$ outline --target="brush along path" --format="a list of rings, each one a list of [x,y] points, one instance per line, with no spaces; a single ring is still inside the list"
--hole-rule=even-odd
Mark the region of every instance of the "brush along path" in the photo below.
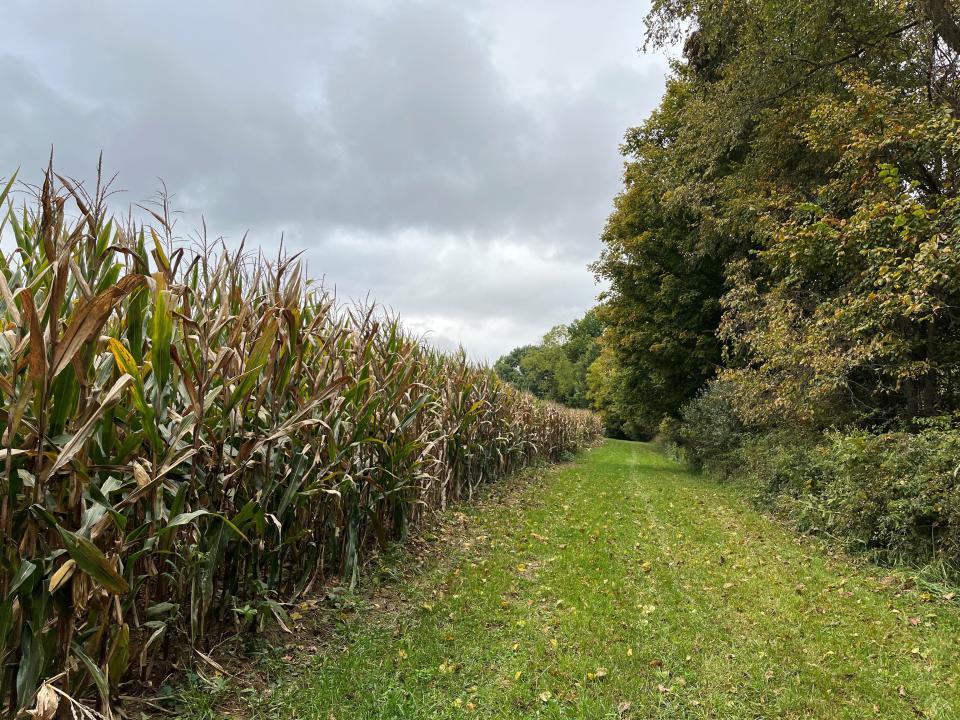
[[[294,654],[266,663],[270,688],[251,697],[230,715],[266,718],[675,718],[960,718],[960,610],[949,601],[903,587],[903,580],[827,557],[752,510],[732,492],[687,473],[648,445],[611,441],[500,500],[469,508],[458,549],[400,588],[404,610],[364,612],[343,628],[334,649],[310,657]]]

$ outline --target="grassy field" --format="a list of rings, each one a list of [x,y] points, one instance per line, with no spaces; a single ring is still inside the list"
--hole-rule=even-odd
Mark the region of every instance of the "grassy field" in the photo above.
[[[403,575],[361,598],[341,598],[340,621],[319,639],[302,632],[288,647],[257,660],[253,670],[215,690],[200,682],[185,696],[188,717],[313,718],[670,718],[960,718],[960,610],[950,595],[941,596],[913,587],[909,577],[831,557],[755,512],[733,492],[686,472],[650,445],[611,441],[571,464],[541,472],[536,479],[509,481],[479,505],[449,514],[437,531],[457,549],[429,550],[418,567],[409,554],[386,560],[380,575]]]

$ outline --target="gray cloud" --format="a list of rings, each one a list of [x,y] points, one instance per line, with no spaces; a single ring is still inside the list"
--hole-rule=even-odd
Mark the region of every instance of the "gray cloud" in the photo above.
[[[599,253],[598,237],[620,178],[619,141],[625,128],[641,121],[662,94],[664,62],[635,52],[642,39],[643,3],[479,0],[457,3],[424,0],[261,3],[213,2],[169,5],[161,13],[145,2],[49,3],[18,2],[6,13],[0,79],[7,105],[0,140],[0,175],[19,166],[34,180],[53,143],[60,170],[87,177],[100,149],[131,203],[150,197],[162,176],[184,212],[181,229],[196,226],[202,212],[211,228],[236,239],[249,228],[251,241],[272,247],[283,232],[291,248],[304,251],[311,270],[350,297],[371,294],[443,344],[462,342],[474,356],[490,358],[589,308],[597,291],[585,264]]]

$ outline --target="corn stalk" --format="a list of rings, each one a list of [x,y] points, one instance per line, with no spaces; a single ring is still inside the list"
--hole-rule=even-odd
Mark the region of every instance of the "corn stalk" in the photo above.
[[[356,583],[365,553],[405,534],[425,513],[470,497],[477,487],[538,461],[557,461],[596,439],[602,431],[597,416],[537,401],[500,382],[488,369],[428,347],[374,307],[346,307],[305,277],[296,258],[267,258],[200,239],[191,248],[174,242],[165,204],[151,226],[116,222],[107,212],[108,189],[99,182],[92,193],[49,170],[33,201],[16,208],[9,199],[12,179],[0,195],[5,225],[16,246],[0,257],[0,419],[3,423],[0,498],[0,701],[10,714],[58,697],[87,698],[108,718],[123,681],[148,678],[192,648],[202,651],[225,632],[254,631],[271,618],[286,622],[285,604],[333,579]]]

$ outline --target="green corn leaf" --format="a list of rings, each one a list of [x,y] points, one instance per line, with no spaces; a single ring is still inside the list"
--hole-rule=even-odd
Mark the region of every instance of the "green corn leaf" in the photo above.
[[[26,594],[30,593],[31,589],[39,576],[39,570],[38,566],[28,560],[22,560],[16,572],[11,581],[7,596],[12,599],[18,592],[22,591]]]
[[[102,670],[76,642],[72,646],[72,654],[79,659],[90,676],[98,690],[103,706],[109,710],[110,704],[109,683],[107,677]]]
[[[119,575],[100,550],[87,539],[69,532],[62,528],[57,529],[69,554],[81,569],[102,585],[106,589],[116,594],[125,594],[129,588],[125,579]]]
[[[159,394],[169,381],[171,369],[171,356],[170,349],[173,331],[173,322],[171,313],[168,306],[168,293],[158,282],[154,295],[153,315],[151,321],[151,356],[154,375]]]
[[[76,563],[78,567],[99,583],[102,587],[115,594],[124,594],[128,591],[129,587],[125,579],[115,570],[113,566],[103,554],[92,542],[55,524],[55,528],[60,536],[69,555]]]
[[[117,688],[129,664],[129,653],[130,631],[128,623],[123,623],[115,633],[107,659],[107,680],[111,688]]]
[[[16,680],[17,696],[20,702],[20,707],[24,707],[31,702],[38,686],[41,671],[45,660],[44,645],[41,638],[35,636],[33,627],[28,623],[21,629],[21,657],[17,670]]]
[[[124,374],[116,382],[103,398],[97,411],[76,431],[68,442],[63,447],[52,464],[45,473],[48,477],[64,466],[83,448],[84,444],[96,427],[105,410],[119,399],[123,391],[132,380],[131,376]]]
[[[278,328],[276,320],[272,318],[254,345],[245,364],[247,370],[241,377],[225,409],[227,413],[239,402],[248,398],[259,377],[260,373],[267,362],[270,351],[275,341]]]

